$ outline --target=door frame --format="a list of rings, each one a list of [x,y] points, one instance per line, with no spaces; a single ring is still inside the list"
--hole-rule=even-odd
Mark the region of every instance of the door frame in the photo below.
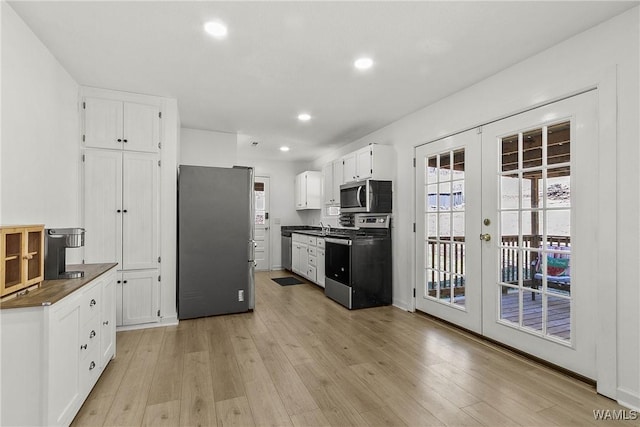
[[[600,265],[616,265],[617,255],[616,239],[600,239],[597,249],[599,262],[594,269],[599,284],[596,296],[598,301],[596,337],[596,370],[597,392],[612,399],[619,401],[624,391],[618,390],[617,363],[617,269],[600,269]],[[592,84],[579,87],[571,91],[548,96],[543,100],[511,111],[493,119],[474,124],[454,132],[448,133],[413,145],[414,176],[413,183],[413,208],[411,214],[415,225],[417,219],[415,165],[417,147],[468,131],[475,128],[516,115],[592,90],[597,90],[598,126],[597,136],[598,154],[601,163],[611,166],[612,170],[616,170],[618,137],[617,132],[617,98],[618,86],[616,66],[610,66],[598,73]],[[605,232],[610,224],[616,224],[617,208],[617,181],[614,173],[606,174],[603,168],[599,168],[599,174],[597,178],[600,202],[597,208],[597,236]],[[412,288],[408,291],[413,292],[409,309],[412,313],[416,311],[417,273],[418,264],[416,246],[418,238],[414,228],[413,238],[412,277],[413,281]],[[599,143],[607,140],[607,144]]]

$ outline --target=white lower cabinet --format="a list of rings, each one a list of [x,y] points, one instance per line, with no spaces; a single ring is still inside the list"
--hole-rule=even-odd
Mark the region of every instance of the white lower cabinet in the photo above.
[[[29,425],[65,426],[70,424],[108,363],[115,356],[115,330],[113,326],[115,317],[115,271],[113,268],[55,303],[45,303],[35,306],[1,309],[0,314],[2,357],[1,366],[2,372],[0,425],[22,426]]]
[[[156,322],[160,320],[160,279],[158,270],[154,269],[152,270],[124,271],[118,272],[118,279],[116,283],[117,293],[117,299],[120,303],[117,309],[117,326],[125,326]]]
[[[292,233],[292,271],[321,286],[324,287],[324,262],[325,258],[324,249],[324,239],[307,235]]]

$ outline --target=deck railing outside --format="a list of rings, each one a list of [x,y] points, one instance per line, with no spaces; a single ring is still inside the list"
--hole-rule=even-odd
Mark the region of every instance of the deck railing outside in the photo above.
[[[516,235],[502,236],[500,267],[502,283],[518,284],[518,257],[522,254],[523,277],[524,281],[530,281],[534,274],[533,269],[538,257],[538,251],[542,246],[542,235],[523,235],[522,251],[519,251],[519,243],[517,234]],[[427,267],[446,270],[455,276],[465,276],[465,245],[463,236],[456,236],[452,239],[450,250],[442,250],[439,257],[436,250],[438,243],[428,240],[427,261]],[[556,246],[565,247],[570,246],[570,236],[547,236],[547,246]],[[428,289],[434,289],[437,281],[434,272],[428,278]],[[464,288],[464,280],[458,280],[452,279],[455,288]],[[441,289],[448,288],[451,280],[446,280],[440,285]],[[449,269],[449,257],[452,262]],[[444,246],[449,244],[445,242]]]

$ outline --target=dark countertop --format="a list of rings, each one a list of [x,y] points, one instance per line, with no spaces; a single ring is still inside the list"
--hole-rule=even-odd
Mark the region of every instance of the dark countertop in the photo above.
[[[315,235],[316,237],[322,230],[322,228],[317,226],[300,225],[296,226],[281,226],[281,236],[286,237],[290,237],[293,232],[301,234]]]
[[[109,263],[105,264],[90,264],[70,265],[66,266],[69,271],[85,271],[85,277],[74,279],[44,280],[39,288],[33,290],[26,294],[0,303],[0,309],[21,308],[44,306],[54,304],[73,292],[115,267],[118,263]]]

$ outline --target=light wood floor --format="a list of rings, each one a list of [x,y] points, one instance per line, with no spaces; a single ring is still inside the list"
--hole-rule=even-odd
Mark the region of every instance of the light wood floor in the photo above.
[[[283,272],[256,274],[256,310],[251,313],[181,321],[179,326],[123,332],[117,334],[117,357],[112,360],[74,421],[73,425],[138,426],[250,426],[254,425],[339,426],[352,425],[545,426],[632,425],[636,422],[594,421],[593,409],[621,409],[616,403],[595,393],[590,386],[524,359],[424,316],[389,307],[349,311],[325,297],[321,289],[311,284],[281,287],[269,278],[289,275]]]

